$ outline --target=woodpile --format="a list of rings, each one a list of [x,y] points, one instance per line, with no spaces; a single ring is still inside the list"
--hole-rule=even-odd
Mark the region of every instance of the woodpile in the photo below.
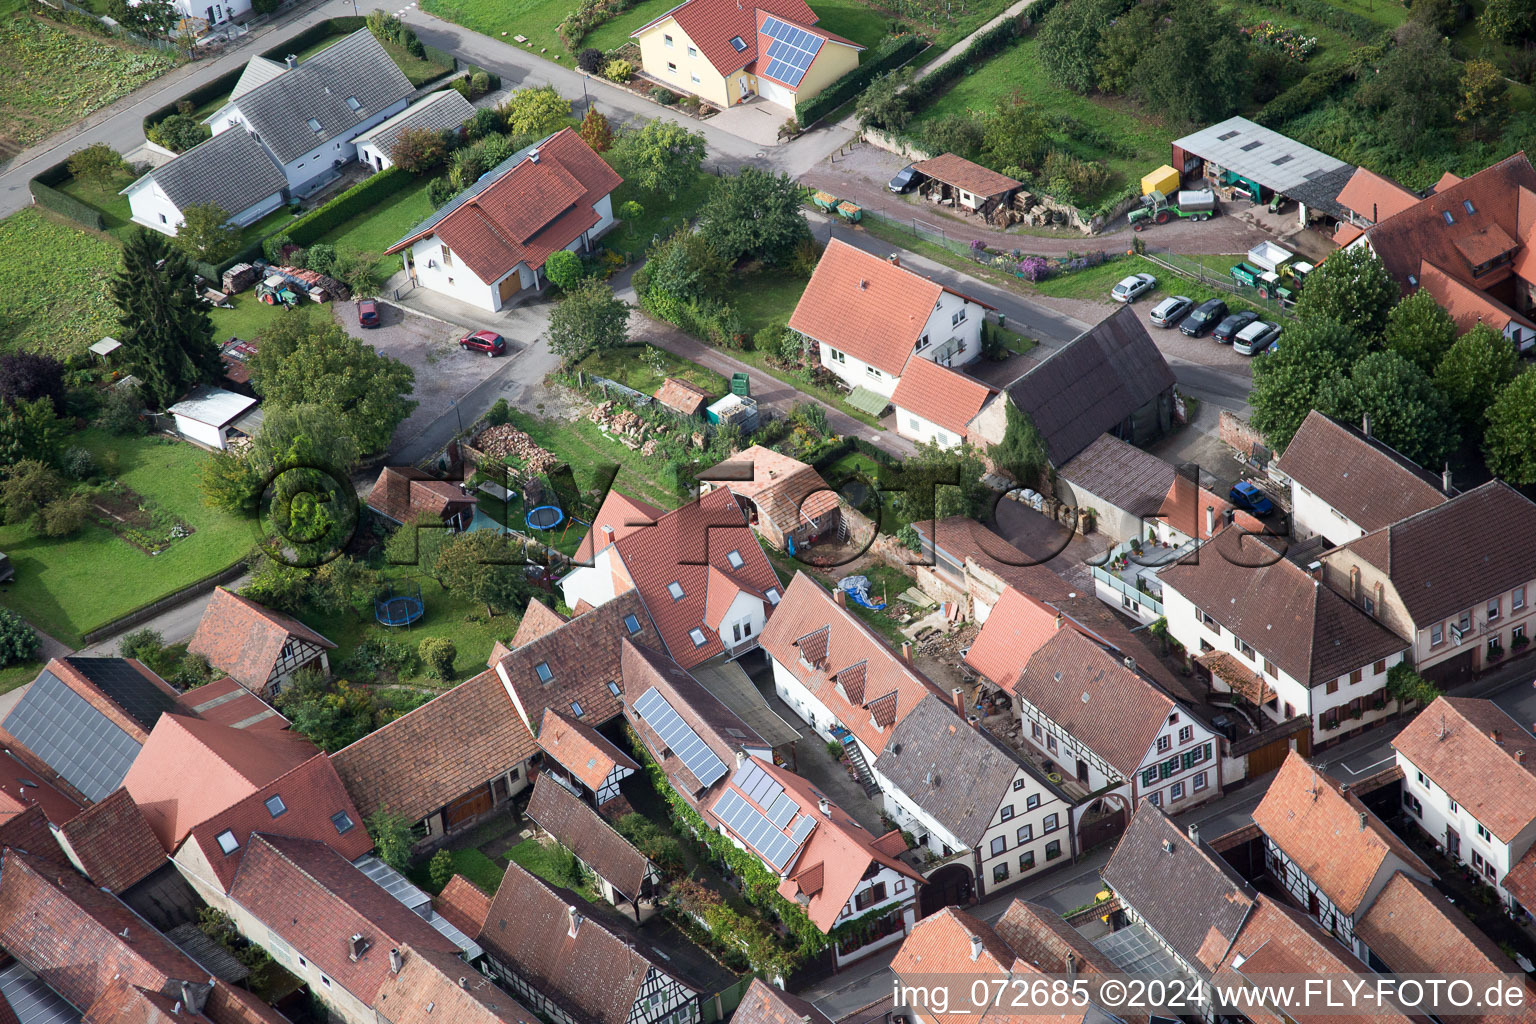
[[[514,458],[522,462],[528,472],[538,475],[546,473],[559,462],[555,456],[535,443],[528,434],[510,425],[500,425],[487,428],[472,442],[472,446],[487,455],[497,459]]]

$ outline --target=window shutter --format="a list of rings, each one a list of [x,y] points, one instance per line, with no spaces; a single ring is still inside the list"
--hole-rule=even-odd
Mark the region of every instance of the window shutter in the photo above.
[[[1194,763],[1194,750],[1183,752],[1181,760],[1181,767],[1185,770],[1189,769]]]
[[[1204,760],[1209,760],[1213,757],[1212,743],[1207,743],[1204,748]]]
[[[1142,781],[1143,785],[1151,785],[1157,778],[1158,769],[1155,765],[1145,769],[1142,774]]]
[[[1170,759],[1170,761],[1163,762],[1160,766],[1160,777],[1166,779],[1173,773],[1173,765],[1176,764],[1176,759]]]

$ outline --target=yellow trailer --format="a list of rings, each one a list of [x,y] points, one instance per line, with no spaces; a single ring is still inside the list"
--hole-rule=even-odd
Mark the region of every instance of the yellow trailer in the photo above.
[[[1154,192],[1161,192],[1165,195],[1171,196],[1178,192],[1181,186],[1180,174],[1173,167],[1165,165],[1144,176],[1141,180],[1142,195],[1149,195]]]

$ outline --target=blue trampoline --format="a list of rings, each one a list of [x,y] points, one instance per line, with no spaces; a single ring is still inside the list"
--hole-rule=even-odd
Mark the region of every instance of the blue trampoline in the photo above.
[[[392,627],[409,626],[418,621],[424,614],[424,607],[419,583],[400,583],[388,581],[385,587],[375,598],[376,619],[381,624]]]
[[[565,517],[563,510],[556,506],[550,505],[541,505],[529,509],[525,515],[525,523],[530,529],[543,530],[551,530],[557,527],[564,521]]]

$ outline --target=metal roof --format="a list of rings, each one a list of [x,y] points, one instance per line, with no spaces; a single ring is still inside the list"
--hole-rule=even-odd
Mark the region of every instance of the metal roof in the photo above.
[[[1173,146],[1281,193],[1290,194],[1292,190],[1341,169],[1347,170],[1332,196],[1337,195],[1354,170],[1353,166],[1245,118],[1233,117],[1174,141]]]
[[[422,918],[433,928],[458,947],[471,962],[484,952],[474,940],[433,909],[430,896],[410,882],[399,872],[387,865],[374,855],[368,853],[353,862],[353,866],[362,872],[391,896]]]
[[[796,741],[802,734],[775,712],[742,667],[735,660],[719,663],[707,662],[694,667],[688,671],[701,685],[757,732],[771,746],[775,747]]]
[[[79,1024],[82,1018],[66,1001],[17,961],[0,970],[0,995],[21,1024]]]
[[[115,339],[108,337],[103,338],[89,347],[89,351],[95,354],[102,356],[110,355],[121,347],[121,343]]]
[[[3,723],[3,728],[92,802],[99,802],[118,789],[142,746],[131,736],[47,669],[42,671]]]
[[[174,415],[218,427],[222,427],[234,421],[258,402],[255,398],[207,386],[194,389],[181,401],[169,407],[167,411]]]

